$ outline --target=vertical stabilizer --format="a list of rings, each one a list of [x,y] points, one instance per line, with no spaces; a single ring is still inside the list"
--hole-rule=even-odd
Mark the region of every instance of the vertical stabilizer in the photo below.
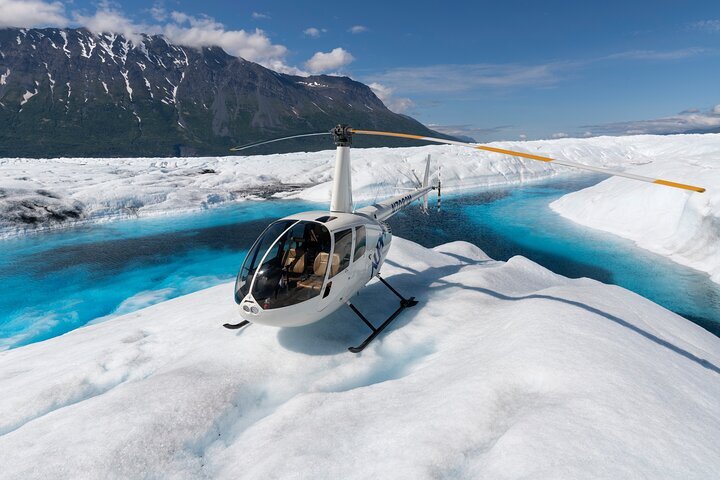
[[[427,155],[425,171],[422,183],[422,187],[424,188],[429,186],[430,172],[430,162],[431,158],[430,154]],[[426,194],[423,198],[423,211],[428,212],[428,195]]]
[[[442,181],[441,178],[441,165],[438,165],[438,173],[437,194],[437,210],[440,211],[441,209],[441,185]]]

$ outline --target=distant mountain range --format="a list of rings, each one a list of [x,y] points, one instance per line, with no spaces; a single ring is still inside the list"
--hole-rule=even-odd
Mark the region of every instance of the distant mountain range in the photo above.
[[[218,47],[197,49],[171,44],[161,36],[143,36],[142,42],[136,45],[121,35],[92,33],[84,29],[23,29],[5,28],[0,33],[0,156],[45,157],[68,156],[151,156],[226,155],[231,146],[286,135],[327,130],[339,122],[367,129],[381,129],[447,137],[431,130],[410,117],[391,112],[366,85],[344,77],[322,75],[303,77],[281,74],[240,58],[232,57]],[[308,139],[271,145],[253,153],[333,148],[328,138],[312,137]],[[357,138],[357,146],[412,145],[406,141],[378,138]]]

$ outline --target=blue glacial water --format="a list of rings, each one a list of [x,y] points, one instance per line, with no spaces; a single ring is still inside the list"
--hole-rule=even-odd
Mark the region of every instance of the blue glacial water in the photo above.
[[[319,208],[319,205],[294,201],[243,202],[229,207],[183,215],[129,220],[73,228],[0,242],[0,350],[52,338],[105,316],[127,313],[152,304],[225,282],[233,278],[253,241],[271,220],[300,211]]]
[[[227,281],[233,278],[248,248],[269,221],[295,212],[326,207],[304,201],[267,201],[249,202],[191,214],[122,221],[74,228],[0,242],[0,350],[52,338],[103,317],[130,312],[155,303]],[[515,255],[523,255],[561,274],[571,277],[589,277],[626,287],[682,315],[720,336],[720,285],[711,282],[708,276],[637,248],[629,241],[577,226],[551,211],[547,204],[567,193],[596,183],[603,178],[594,176],[559,179],[517,187],[470,192],[445,196],[441,213],[422,215],[417,207],[406,208],[390,221],[394,233],[427,246],[458,240],[471,241],[496,259],[505,260]]]

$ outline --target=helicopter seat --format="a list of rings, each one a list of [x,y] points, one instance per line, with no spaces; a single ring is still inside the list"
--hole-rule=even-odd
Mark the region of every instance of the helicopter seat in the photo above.
[[[298,287],[315,289],[319,291],[322,287],[323,282],[328,266],[328,261],[330,257],[329,253],[321,252],[316,256],[313,267],[313,273],[307,280],[299,281],[298,283]],[[330,273],[332,277],[338,272],[340,261],[339,255],[333,253],[330,268]]]
[[[303,274],[305,270],[305,253],[301,250],[299,251],[295,249],[289,249],[284,262],[284,266],[288,268],[288,272],[299,275]]]
[[[329,253],[322,252],[317,255],[314,264],[314,271],[315,275],[320,277],[324,277],[328,266],[328,261],[330,257]],[[340,262],[340,258],[338,254],[333,254],[330,267],[330,277],[331,277],[338,273]]]

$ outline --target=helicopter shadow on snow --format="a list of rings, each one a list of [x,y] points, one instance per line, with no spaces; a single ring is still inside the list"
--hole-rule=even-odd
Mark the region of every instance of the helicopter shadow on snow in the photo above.
[[[278,340],[281,345],[289,350],[312,355],[329,355],[347,352],[348,347],[361,343],[371,332],[349,308],[342,308],[320,321],[304,327],[283,328],[278,331]],[[384,286],[375,279],[350,300],[377,328],[398,308],[398,299]],[[399,273],[389,277],[391,283],[404,297],[416,296],[421,306],[423,302],[423,292],[428,290],[431,285],[443,277],[458,272],[465,264],[457,264],[427,270],[423,272]],[[381,343],[389,333],[410,323],[418,310],[417,308],[408,308],[387,327],[368,347]],[[407,270],[408,268],[394,264],[392,265]],[[461,260],[472,261],[461,256]],[[387,260],[388,265],[393,263]]]
[[[566,304],[586,311],[622,326],[643,337],[715,373],[720,375],[720,368],[706,359],[697,356],[692,353],[617,316],[581,302],[551,295],[541,294],[533,294],[517,296],[511,296],[488,288],[467,286],[463,284],[448,281],[443,279],[448,273],[443,272],[439,275],[433,275],[432,282],[437,285],[424,285],[424,289],[443,289],[455,287],[483,293],[503,301],[518,301],[530,299],[546,299]],[[388,264],[412,272],[404,275],[423,275],[435,270],[443,270],[447,267],[431,268],[421,273],[408,267],[396,264],[392,261],[387,261]],[[450,254],[462,260],[461,256]],[[393,276],[393,280],[399,276]],[[473,261],[466,259],[470,262],[477,263]]]
[[[353,312],[348,307],[344,307],[318,322],[303,327],[281,328],[277,335],[279,343],[289,350],[310,355],[330,355],[344,353],[350,354],[347,348],[360,344],[371,332]],[[393,313],[398,306],[398,299],[377,281],[365,287],[361,292],[353,297],[351,301],[366,317],[373,324],[377,327],[388,317]],[[396,328],[400,328],[408,322],[413,316],[414,309],[410,308],[404,312],[396,319],[369,345],[368,350],[375,344],[383,341],[383,337]],[[408,297],[412,294],[400,283],[401,292]]]
[[[470,286],[445,280],[449,276],[456,273],[469,264],[497,263],[493,260],[479,262],[456,254],[450,254],[462,263],[440,267],[431,267],[421,272],[389,260],[385,263],[404,271],[387,278],[404,296],[417,295],[421,306],[424,300],[422,292],[458,288],[480,292],[503,301],[518,301],[530,299],[543,299],[559,302],[584,310],[604,319],[615,323],[719,375],[720,368],[711,362],[692,353],[617,316],[578,301],[545,294],[535,294],[512,296],[487,288]],[[319,322],[305,327],[281,329],[278,334],[279,344],[290,350],[311,355],[329,355],[347,352],[347,347],[361,342],[370,332],[362,322],[347,308],[343,308]],[[375,281],[362,290],[352,301],[376,327],[397,308],[397,299],[379,282]],[[384,342],[384,337],[393,331],[402,328],[413,320],[418,309],[410,308],[399,316],[374,342]]]

